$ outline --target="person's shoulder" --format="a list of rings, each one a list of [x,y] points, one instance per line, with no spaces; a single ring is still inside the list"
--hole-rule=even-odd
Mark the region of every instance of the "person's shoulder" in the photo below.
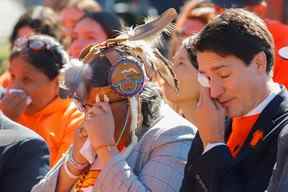
[[[265,19],[265,21],[270,31],[271,30],[279,30],[284,31],[282,30],[287,31],[288,31],[288,25],[285,24],[280,22],[280,21],[269,19]]]
[[[279,139],[278,137],[280,144],[285,145],[288,147],[288,124],[286,124],[282,129],[279,135]]]
[[[265,19],[265,21],[269,30],[272,34],[275,41],[275,43],[279,43],[286,42],[287,39],[287,35],[286,35],[288,31],[288,25],[282,23],[278,21],[269,19]]]
[[[156,124],[155,124],[154,128],[158,128],[160,132],[162,131],[166,132],[165,131],[173,129],[180,129],[181,127],[187,129],[188,132],[192,132],[196,131],[196,127],[190,122],[184,118],[175,111],[167,104],[163,104],[161,107],[161,112],[162,119]]]
[[[0,146],[2,146],[17,143],[24,141],[34,140],[35,141],[44,142],[43,138],[36,133],[30,129],[23,126],[11,120],[7,117],[2,114],[0,116]]]
[[[156,145],[161,145],[167,143],[186,141],[192,141],[196,134],[197,129],[194,125],[182,117],[166,104],[162,107],[161,111],[162,117],[154,126],[149,129],[143,137],[149,138],[150,142],[155,144]]]

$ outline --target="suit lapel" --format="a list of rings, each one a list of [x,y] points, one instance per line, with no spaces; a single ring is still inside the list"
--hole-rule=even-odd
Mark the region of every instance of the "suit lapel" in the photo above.
[[[241,160],[250,155],[250,153],[254,153],[257,147],[257,151],[260,151],[265,150],[265,147],[261,147],[261,143],[263,143],[267,140],[271,139],[271,137],[264,137],[266,136],[275,133],[275,134],[279,132],[279,129],[275,130],[274,129],[277,124],[279,124],[279,121],[284,117],[288,115],[288,97],[286,89],[282,89],[280,93],[268,104],[260,115],[250,132],[237,158],[237,160],[241,161]],[[263,137],[264,139],[259,141],[255,146],[252,146],[251,143],[252,140],[256,131],[260,131],[263,133]]]

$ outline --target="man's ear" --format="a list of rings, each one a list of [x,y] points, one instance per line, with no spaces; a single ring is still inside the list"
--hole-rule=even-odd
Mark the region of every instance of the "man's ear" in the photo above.
[[[262,52],[257,53],[254,57],[251,63],[257,64],[256,65],[256,67],[258,71],[262,73],[262,72],[266,73],[267,65],[267,59],[266,55],[264,51],[260,51]]]

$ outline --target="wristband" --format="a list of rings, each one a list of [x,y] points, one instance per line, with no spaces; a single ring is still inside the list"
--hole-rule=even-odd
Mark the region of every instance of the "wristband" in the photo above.
[[[68,176],[72,179],[78,179],[79,176],[77,176],[72,173],[71,172],[67,166],[67,161],[65,161],[63,165],[65,171]]]
[[[73,153],[72,149],[70,153],[69,153],[67,161],[71,163],[76,169],[80,171],[87,167],[89,165],[88,161],[87,163],[80,163],[73,158]]]

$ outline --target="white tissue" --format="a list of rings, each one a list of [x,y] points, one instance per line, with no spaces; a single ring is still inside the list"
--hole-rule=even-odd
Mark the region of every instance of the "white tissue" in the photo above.
[[[203,74],[198,72],[197,77],[197,79],[200,85],[203,87],[209,88],[210,86],[209,79]]]
[[[0,88],[0,99],[2,99],[6,93],[8,89],[4,88]],[[12,93],[23,92],[23,90],[21,89],[10,89],[8,90]],[[28,105],[30,105],[32,102],[32,98],[29,96],[27,96],[26,103]]]
[[[80,154],[91,164],[95,161],[96,157],[96,154],[91,145],[91,143],[89,139],[87,139],[83,145],[80,150]]]

